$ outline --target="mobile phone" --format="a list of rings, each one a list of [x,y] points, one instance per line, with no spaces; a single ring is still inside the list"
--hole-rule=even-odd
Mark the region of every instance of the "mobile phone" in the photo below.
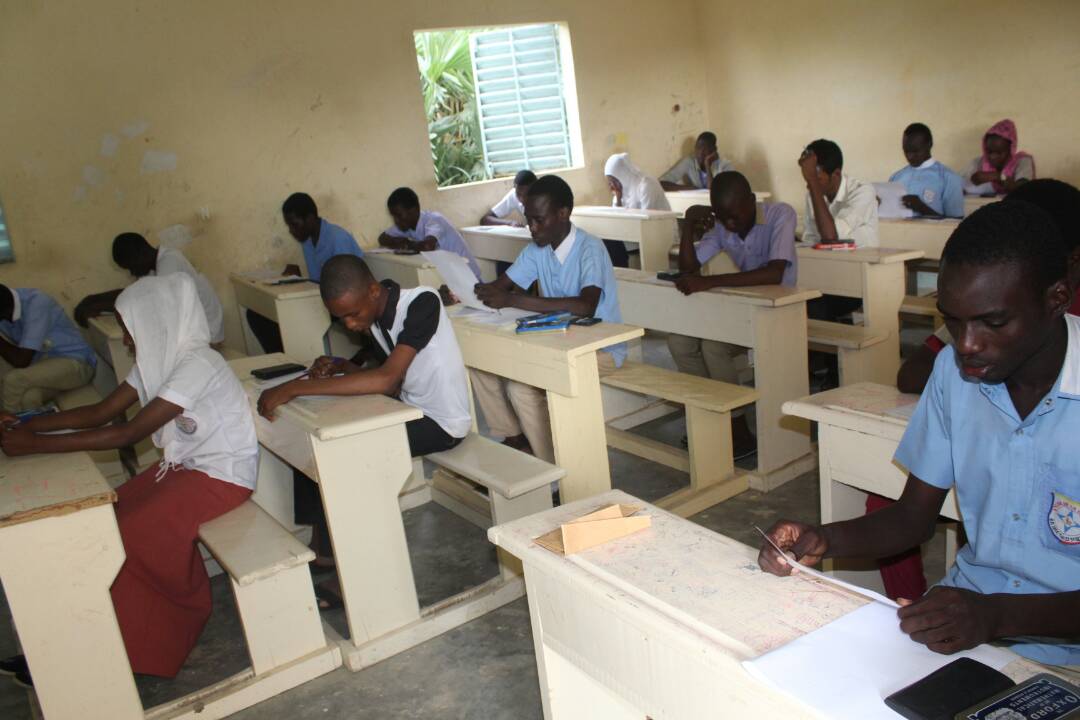
[[[657,272],[657,279],[662,280],[675,282],[674,281],[681,277],[685,273],[679,272]]]
[[[413,248],[400,248],[394,250],[392,254],[399,255],[416,255],[420,254],[420,250]]]
[[[295,363],[287,363],[278,365],[255,369],[251,371],[252,376],[260,380],[267,380],[279,377],[296,372],[306,370],[305,366]]]
[[[592,326],[602,322],[602,319],[597,317],[578,317],[570,321],[570,325],[585,326]]]

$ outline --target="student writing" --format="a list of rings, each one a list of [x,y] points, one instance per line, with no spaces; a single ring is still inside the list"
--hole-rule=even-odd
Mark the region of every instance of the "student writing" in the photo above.
[[[655,178],[648,176],[632,162],[628,153],[620,153],[609,156],[605,164],[605,177],[612,195],[612,206],[630,209],[663,210],[670,211],[671,207],[660,184]],[[629,267],[629,255],[624,242],[605,240],[604,243],[616,267]]]
[[[378,237],[379,245],[397,249],[411,249],[424,251],[445,250],[464,257],[476,277],[480,279],[480,269],[472,252],[466,244],[460,234],[442,214],[434,211],[422,211],[418,197],[414,191],[406,187],[401,187],[392,192],[387,201],[387,207],[395,223]]]
[[[517,227],[524,227],[524,200],[530,187],[536,180],[536,175],[528,170],[522,170],[517,173],[514,179],[513,188],[481,218],[480,225],[501,225]]]

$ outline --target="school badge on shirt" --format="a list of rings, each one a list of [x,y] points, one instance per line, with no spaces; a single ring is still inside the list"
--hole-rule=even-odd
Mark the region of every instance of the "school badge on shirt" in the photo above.
[[[1080,544],[1080,503],[1060,493],[1054,492],[1051,508],[1048,517],[1048,523],[1051,530],[1057,539],[1064,544],[1073,545]]]
[[[175,420],[178,429],[185,434],[192,435],[197,431],[197,423],[194,418],[183,415],[178,415]],[[1080,538],[1076,541],[1080,543]]]
[[[922,192],[924,202],[928,204],[933,203],[936,197],[936,193],[933,189],[927,188]]]

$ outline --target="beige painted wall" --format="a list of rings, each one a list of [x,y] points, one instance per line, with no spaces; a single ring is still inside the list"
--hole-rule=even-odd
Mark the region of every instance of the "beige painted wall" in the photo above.
[[[371,240],[387,223],[385,197],[395,185],[413,185],[426,206],[444,211],[456,224],[471,224],[508,189],[508,180],[436,192],[411,38],[413,29],[552,21],[567,22],[571,31],[587,168],[563,173],[582,201],[606,201],[601,167],[609,152],[629,149],[644,167],[658,174],[707,122],[703,54],[685,20],[697,11],[691,0],[628,6],[612,0],[530,2],[489,0],[358,2],[113,0],[5,0],[0,5],[0,193],[14,241],[16,263],[0,267],[0,283],[41,287],[71,306],[85,293],[117,286],[125,280],[108,255],[112,236],[132,228],[152,238],[163,228],[183,223],[196,236],[186,251],[193,262],[212,279],[225,304],[229,344],[240,345],[239,324],[227,277],[229,270],[284,265],[301,257],[280,219],[280,204],[290,191],[310,191],[326,217]],[[146,151],[175,155],[175,169],[158,170],[169,158],[155,155],[144,169]]]
[[[1018,124],[1019,146],[1035,155],[1039,175],[1080,183],[1080,148],[1077,119],[1080,115],[1080,3],[1070,0],[1031,2],[915,0],[906,3],[841,0],[826,4],[805,1],[761,0],[751,3],[700,2],[709,84],[709,115],[726,153],[746,171],[756,189],[768,189],[802,213],[805,189],[795,163],[803,146],[818,136],[837,140],[845,154],[845,169],[862,180],[881,181],[906,163],[899,147],[903,128],[912,121],[926,122],[935,134],[935,156],[958,171],[980,152],[980,137],[993,122],[1008,116]]]

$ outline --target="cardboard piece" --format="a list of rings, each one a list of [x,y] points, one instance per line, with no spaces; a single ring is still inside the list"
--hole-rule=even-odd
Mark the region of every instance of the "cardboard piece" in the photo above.
[[[537,544],[560,555],[569,555],[633,533],[651,526],[651,516],[633,516],[643,507],[634,505],[613,504],[563,524],[558,528],[534,539]]]

